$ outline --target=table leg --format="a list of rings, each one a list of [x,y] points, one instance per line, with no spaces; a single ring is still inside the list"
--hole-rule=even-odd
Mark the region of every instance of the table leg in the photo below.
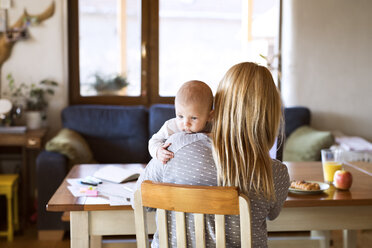
[[[323,248],[329,248],[330,246],[330,240],[331,232],[327,230],[312,230],[311,232],[311,236],[314,237],[319,237],[321,238],[320,247]]]
[[[343,248],[356,248],[357,246],[357,231],[355,230],[343,230]]]
[[[90,248],[102,248],[102,236],[95,235],[91,235],[90,238]]]
[[[71,248],[89,248],[89,213],[86,211],[71,211],[70,214],[70,232],[71,244]]]

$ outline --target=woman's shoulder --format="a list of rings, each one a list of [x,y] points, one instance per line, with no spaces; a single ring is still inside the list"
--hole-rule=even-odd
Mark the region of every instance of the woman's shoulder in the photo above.
[[[283,186],[283,189],[288,189],[289,185],[289,175],[287,166],[279,160],[273,159],[273,166],[272,164],[273,172],[273,176],[275,184]]]
[[[172,135],[166,142],[167,143],[171,143],[171,145],[169,148],[169,150],[175,153],[176,152],[180,149],[184,147],[194,143],[203,144],[209,146],[210,146],[211,141],[207,134],[203,133],[190,133],[180,132]]]
[[[282,174],[285,173],[283,174],[288,174],[288,170],[286,165],[279,160],[275,159],[272,159],[273,163],[272,162],[273,173],[274,175],[278,173]]]

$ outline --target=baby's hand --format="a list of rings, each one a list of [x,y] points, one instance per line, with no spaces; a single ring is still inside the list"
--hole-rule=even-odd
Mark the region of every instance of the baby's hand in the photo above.
[[[171,144],[172,143],[168,143],[163,145],[157,150],[157,159],[161,161],[164,164],[166,164],[170,159],[174,157],[174,156],[173,152],[168,151],[167,149]]]

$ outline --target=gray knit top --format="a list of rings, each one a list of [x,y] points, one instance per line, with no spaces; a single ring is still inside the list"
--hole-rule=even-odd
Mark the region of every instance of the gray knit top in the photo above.
[[[191,134],[181,133],[176,133],[169,138],[166,142],[172,144],[168,149],[174,153],[174,157],[165,166],[159,161],[154,159],[150,161],[145,170],[140,177],[135,187],[140,188],[140,184],[145,180],[179,184],[217,186],[217,174],[215,164],[212,155],[211,141],[207,135],[200,133]],[[252,192],[248,194],[251,203],[252,219],[252,229],[253,247],[267,247],[267,234],[266,219],[273,220],[279,215],[283,204],[287,196],[289,184],[289,176],[286,166],[279,161],[273,159],[273,168],[274,185],[276,196],[276,201],[269,201],[263,197]],[[240,235],[239,216],[230,215],[225,217],[226,233],[226,247],[240,247]],[[206,247],[215,247],[214,215],[206,215]],[[176,236],[175,213],[168,211],[169,247],[177,247]],[[192,214],[186,214],[187,247],[195,247],[194,224],[194,218]],[[156,231],[152,244],[152,248],[159,247],[158,233]]]

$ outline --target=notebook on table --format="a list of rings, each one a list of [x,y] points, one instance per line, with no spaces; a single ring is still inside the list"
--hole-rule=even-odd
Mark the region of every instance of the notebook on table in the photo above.
[[[137,169],[128,168],[124,168],[112,165],[106,165],[101,168],[95,172],[93,176],[102,180],[115,183],[120,183],[134,180],[138,179],[139,175],[140,175],[141,171]]]

